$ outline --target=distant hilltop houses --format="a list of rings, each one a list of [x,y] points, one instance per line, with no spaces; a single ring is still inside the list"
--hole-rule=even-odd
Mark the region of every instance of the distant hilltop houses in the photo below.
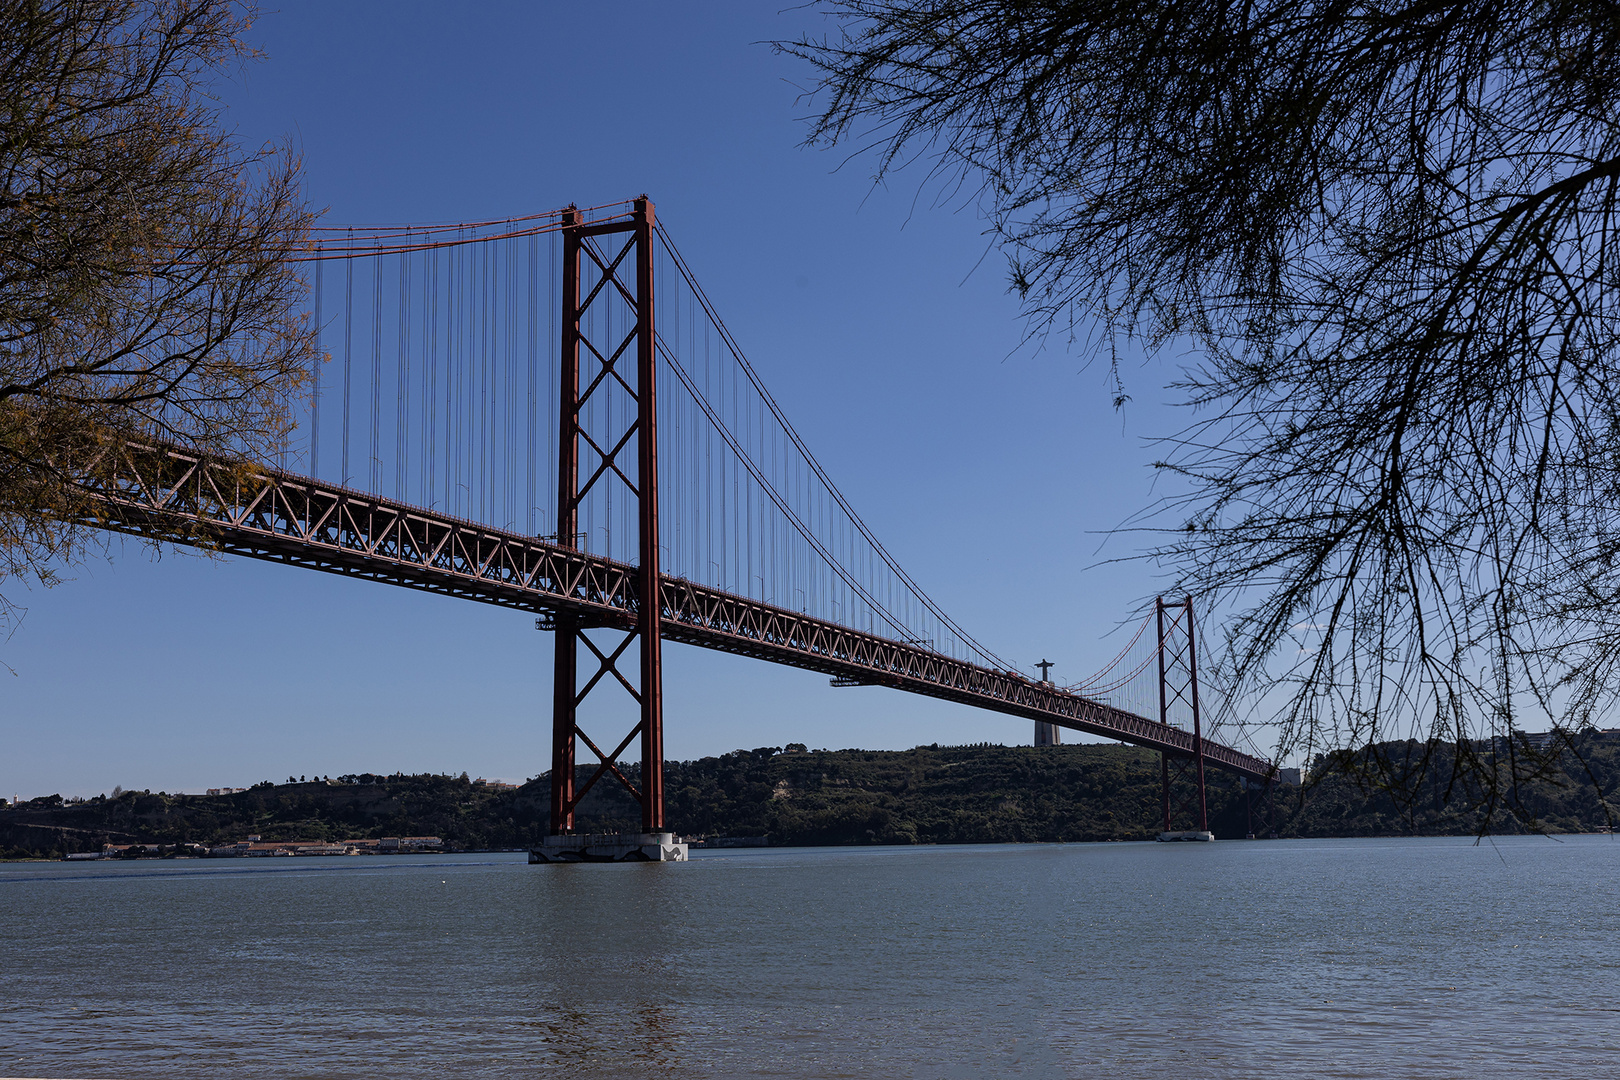
[[[458,778],[443,774],[422,774],[411,778],[400,772],[389,774],[360,773],[337,776],[288,777],[286,782],[289,786],[309,783],[328,786],[379,785],[404,779],[431,780],[442,778],[459,781],[484,792],[501,793],[517,791],[524,785],[518,781],[480,777],[473,779],[464,771]],[[14,796],[9,800],[0,796],[0,810],[73,806],[91,803],[103,803],[130,795],[152,795],[151,790],[128,791],[116,786],[110,795],[104,794],[88,797],[76,795],[66,797],[56,794],[26,798]],[[173,793],[173,798],[196,797],[218,797],[245,794],[261,789],[272,789],[282,786],[270,780],[265,780],[247,787],[223,786]],[[159,797],[170,797],[168,793],[159,791]]]
[[[379,774],[357,774],[343,776],[336,779],[316,777],[315,782],[333,785],[361,784],[380,782],[389,779],[397,778],[400,774],[390,777]],[[518,783],[480,777],[468,781],[473,787],[481,787],[493,791],[509,791],[516,790],[522,785]],[[206,796],[220,796],[247,792],[251,788],[241,787],[218,787],[205,789]],[[305,781],[301,778],[296,779],[289,777],[288,783],[301,783]],[[264,786],[277,786],[267,781]]]
[[[290,857],[380,855],[437,852],[444,851],[443,839],[434,836],[394,837],[329,841],[298,840],[292,841],[263,841],[257,834],[237,843],[210,847],[194,843],[172,844],[106,844],[100,851],[70,854],[65,857],[72,861],[179,856],[214,858],[245,857]]]

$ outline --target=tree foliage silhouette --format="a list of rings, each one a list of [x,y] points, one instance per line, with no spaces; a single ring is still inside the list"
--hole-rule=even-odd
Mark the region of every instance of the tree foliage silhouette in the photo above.
[[[303,282],[291,255],[304,242],[310,218],[300,198],[297,161],[284,146],[245,151],[222,127],[209,84],[229,66],[255,55],[241,39],[252,12],[225,0],[23,0],[0,9],[0,579],[44,582],[102,541],[85,483],[126,439],[159,439],[209,453],[265,455],[281,445],[290,422],[288,403],[314,358],[312,337],[300,314]],[[14,612],[0,596],[0,624]]]
[[[1479,741],[1554,722],[1572,730],[1598,719],[1620,688],[1619,402],[1616,391],[1616,215],[1620,176],[1620,8],[1611,3],[1256,2],[1067,3],[1057,0],[824,0],[835,32],[777,46],[816,67],[811,141],[869,156],[879,180],[915,161],[936,181],[977,193],[1037,328],[1078,315],[1152,346],[1197,343],[1175,384],[1196,409],[1192,423],[1166,442],[1161,468],[1182,477],[1181,494],[1162,503],[1157,557],[1229,616],[1224,672],[1275,708],[1285,754],[1415,735],[1464,745],[1454,769],[1495,775],[1511,812],[1517,781],[1543,763],[1518,740]]]

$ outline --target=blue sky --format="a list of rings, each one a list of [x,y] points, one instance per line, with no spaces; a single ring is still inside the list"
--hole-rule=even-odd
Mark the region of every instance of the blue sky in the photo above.
[[[834,480],[915,578],[978,639],[1026,667],[1047,656],[1060,682],[1100,668],[1122,643],[1109,635],[1158,584],[1145,564],[1094,567],[1100,558],[1131,555],[1135,541],[1101,537],[1154,498],[1149,439],[1186,419],[1159,403],[1173,360],[1128,365],[1126,412],[1111,407],[1106,367],[1056,337],[1044,349],[1018,348],[1025,327],[973,207],[937,206],[914,170],[875,188],[869,161],[803,147],[809,70],[764,43],[824,28],[819,14],[765,4],[291,4],[262,17],[249,36],[269,55],[220,88],[227,123],[249,144],[289,137],[303,154],[307,197],[333,223],[477,220],[648,194],[733,332]],[[74,568],[59,588],[10,593],[29,610],[0,652],[5,744],[0,795],[93,794],[119,785],[172,791],[356,771],[449,772],[522,780],[548,767],[550,639],[523,614],[246,560],[210,559],[115,542],[112,559]],[[815,747],[906,748],[920,743],[1029,742],[1029,722],[875,688],[831,689],[825,677],[672,645],[666,649],[666,748],[677,759],[799,740]]]

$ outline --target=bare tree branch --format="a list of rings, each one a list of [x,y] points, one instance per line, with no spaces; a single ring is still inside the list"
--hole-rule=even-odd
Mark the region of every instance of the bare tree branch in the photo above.
[[[974,184],[1035,328],[1081,314],[1154,346],[1193,339],[1198,357],[1176,381],[1196,419],[1164,443],[1161,467],[1185,480],[1184,493],[1164,502],[1156,557],[1229,614],[1225,673],[1280,710],[1281,752],[1313,752],[1413,735],[1487,747],[1521,727],[1597,722],[1620,691],[1620,528],[1620,401],[1615,380],[1617,301],[1614,243],[1620,185],[1620,6],[1594,0],[1509,3],[1224,2],[1088,3],[1036,0],[825,0],[833,34],[777,45],[819,70],[810,142],[866,147],[879,178],[921,157],[934,175]],[[1508,755],[1456,753],[1454,767],[1491,772],[1490,805],[1510,814],[1527,763],[1510,737]]]

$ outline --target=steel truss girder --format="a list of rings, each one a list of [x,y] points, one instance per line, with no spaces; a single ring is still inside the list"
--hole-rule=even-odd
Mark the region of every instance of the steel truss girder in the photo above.
[[[551,543],[277,470],[204,461],[189,453],[157,446],[129,446],[120,450],[116,464],[88,482],[99,497],[92,524],[132,534],[412,588],[478,602],[580,620],[584,625],[635,629],[640,615],[639,568]],[[1189,757],[1194,753],[1193,733],[1028,679],[665,575],[661,577],[661,638],[934,697]],[[1210,766],[1263,783],[1276,773],[1269,762],[1202,738],[1202,759]]]

